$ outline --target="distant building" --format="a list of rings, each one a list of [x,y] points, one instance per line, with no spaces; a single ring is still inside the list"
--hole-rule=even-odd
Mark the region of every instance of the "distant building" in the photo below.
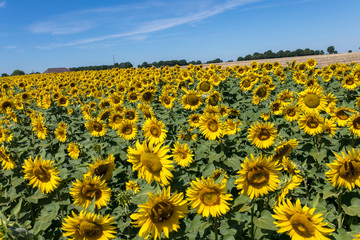
[[[71,72],[70,68],[49,68],[43,73],[58,73],[67,72]]]

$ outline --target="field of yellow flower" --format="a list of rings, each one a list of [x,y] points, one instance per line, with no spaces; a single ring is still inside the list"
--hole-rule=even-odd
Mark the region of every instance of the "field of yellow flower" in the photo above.
[[[323,240],[328,239],[347,240],[360,239],[360,93],[360,67],[359,63],[335,64],[318,68],[313,58],[303,62],[292,62],[283,67],[279,62],[265,63],[252,62],[250,66],[223,67],[214,65],[203,66],[115,69],[103,71],[89,71],[4,77],[0,79],[0,239],[72,239],[76,240],[139,239],[170,239],[251,240],[255,239],[286,240]]]

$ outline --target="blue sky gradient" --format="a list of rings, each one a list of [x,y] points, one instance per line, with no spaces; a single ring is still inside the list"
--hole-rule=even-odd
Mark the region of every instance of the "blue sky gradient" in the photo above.
[[[135,66],[146,61],[150,63],[154,61],[179,59],[208,61],[217,58],[227,61],[256,52],[303,49],[324,50],[332,44],[339,53],[350,51],[357,52],[360,46],[359,9],[360,11],[360,0],[190,0],[175,1],[169,0],[125,0],[121,1],[109,0],[104,1],[86,0],[71,1],[67,0],[57,1],[0,0],[0,73],[12,73],[16,68],[26,72],[42,72],[51,67],[75,67],[95,65],[106,65],[129,61]]]

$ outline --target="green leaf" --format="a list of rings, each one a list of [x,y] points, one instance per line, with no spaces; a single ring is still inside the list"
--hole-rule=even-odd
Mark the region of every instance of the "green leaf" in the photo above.
[[[270,211],[266,210],[264,210],[263,212],[262,210],[261,217],[259,218],[255,218],[254,221],[255,226],[260,227],[258,228],[269,230],[276,231],[277,229],[273,223],[275,220],[271,215]]]
[[[15,217],[17,219],[21,209],[23,199],[21,197],[20,200],[17,205],[13,208],[11,212]]]
[[[348,206],[344,204],[343,203],[342,207],[345,213],[350,216],[356,216],[360,217],[360,199],[358,198],[352,198],[351,200],[351,204],[352,205]]]
[[[96,204],[95,206],[96,197],[95,199],[95,196],[89,205],[86,209],[87,213],[88,212],[94,213],[95,211]]]

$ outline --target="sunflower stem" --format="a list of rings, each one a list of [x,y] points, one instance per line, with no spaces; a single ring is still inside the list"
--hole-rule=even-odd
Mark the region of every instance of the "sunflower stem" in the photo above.
[[[215,236],[215,240],[218,240],[218,234],[219,236],[218,231],[219,226],[218,217],[214,217],[213,219],[213,223]]]
[[[254,227],[255,229],[254,222],[254,211],[255,201],[253,200],[252,199],[251,206],[252,204],[251,209],[251,239],[254,240],[255,240],[255,233],[254,229],[255,231]]]
[[[337,200],[338,204],[337,208],[338,218],[337,216],[338,224],[338,229],[342,228],[343,222],[343,214],[341,205],[342,203],[342,196],[344,192],[344,190],[343,188],[339,194],[338,193]]]

